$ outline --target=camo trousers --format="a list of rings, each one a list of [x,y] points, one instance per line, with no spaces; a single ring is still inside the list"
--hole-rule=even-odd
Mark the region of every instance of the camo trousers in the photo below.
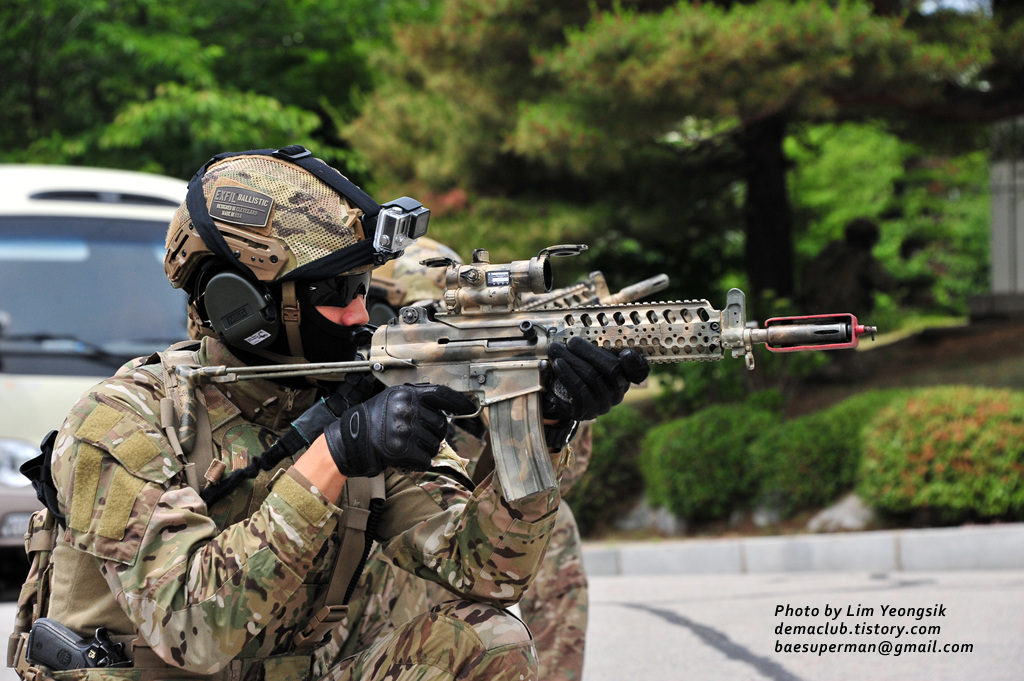
[[[580,681],[582,677],[587,620],[588,598],[588,587],[583,565],[581,541],[575,519],[568,505],[563,503],[558,509],[553,535],[539,572],[519,604],[523,618],[533,634],[539,658],[539,678],[543,681]]]
[[[345,659],[321,675],[313,669],[320,681],[450,681],[456,680],[503,681],[523,681],[537,679],[537,657],[529,631],[523,623],[507,611],[481,603],[457,600],[443,603],[397,627],[391,634],[379,640],[367,649]]]

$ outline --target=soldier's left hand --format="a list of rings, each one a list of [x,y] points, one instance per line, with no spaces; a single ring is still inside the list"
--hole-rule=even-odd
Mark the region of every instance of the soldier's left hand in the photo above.
[[[550,386],[544,400],[544,417],[548,419],[581,421],[593,419],[608,412],[614,406],[620,403],[631,384],[640,384],[649,376],[650,366],[644,355],[635,349],[628,348],[618,353],[598,347],[579,337],[571,337],[567,344],[556,343],[551,346],[548,353],[552,361],[552,373],[555,380]]]

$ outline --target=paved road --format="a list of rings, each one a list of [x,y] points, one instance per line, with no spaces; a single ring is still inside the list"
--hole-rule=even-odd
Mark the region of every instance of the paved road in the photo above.
[[[1024,676],[1024,570],[877,574],[833,573],[712,576],[624,576],[591,578],[591,623],[584,681],[618,681],[637,679],[648,681],[865,681],[1020,681]],[[777,626],[826,626],[939,626],[938,633],[911,635],[906,628],[900,633],[787,635],[774,633]],[[875,652],[776,652],[777,645],[875,645]],[[971,644],[971,652],[905,652],[894,647],[909,643],[926,647]],[[940,615],[882,615],[882,605],[898,608],[942,608]],[[0,640],[4,640],[13,616],[13,603],[0,604]],[[818,615],[798,616],[796,608],[817,609]],[[887,657],[877,651],[886,641],[894,646]],[[2,670],[0,681],[15,680],[12,670]],[[834,607],[842,612],[837,618],[830,614]]]
[[[1020,681],[1024,676],[1024,570],[877,574],[855,573],[669,577],[665,576],[601,577],[591,579],[591,618],[584,681],[620,681],[624,679],[746,681]],[[776,626],[820,626],[827,624],[837,626],[908,626],[898,638],[895,633],[790,635],[776,634]],[[779,645],[864,644],[865,652],[776,652]],[[882,605],[904,608],[945,608],[940,616],[923,617],[882,615]],[[972,652],[907,652],[895,646],[910,643],[941,649],[947,645],[973,644]],[[941,626],[937,634],[910,635],[909,626]],[[818,609],[818,616],[798,616],[796,608]],[[834,619],[825,617],[825,609],[838,607],[843,613]],[[885,641],[894,645],[887,656],[876,651]],[[869,616],[863,608],[875,608]],[[794,609],[786,616],[786,605]]]

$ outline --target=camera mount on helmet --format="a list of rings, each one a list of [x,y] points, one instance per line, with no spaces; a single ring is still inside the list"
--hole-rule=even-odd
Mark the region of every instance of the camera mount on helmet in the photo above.
[[[431,210],[426,208],[418,201],[410,197],[401,197],[382,206],[377,221],[377,227],[374,237],[374,247],[376,251],[397,258],[415,241],[426,234]]]

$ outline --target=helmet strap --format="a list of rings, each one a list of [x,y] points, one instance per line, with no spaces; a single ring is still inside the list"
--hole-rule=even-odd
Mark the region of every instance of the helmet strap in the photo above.
[[[300,331],[301,315],[301,310],[297,299],[294,281],[285,281],[281,283],[282,300],[281,305],[282,317],[288,341],[290,355],[294,357],[303,357],[303,350]]]

